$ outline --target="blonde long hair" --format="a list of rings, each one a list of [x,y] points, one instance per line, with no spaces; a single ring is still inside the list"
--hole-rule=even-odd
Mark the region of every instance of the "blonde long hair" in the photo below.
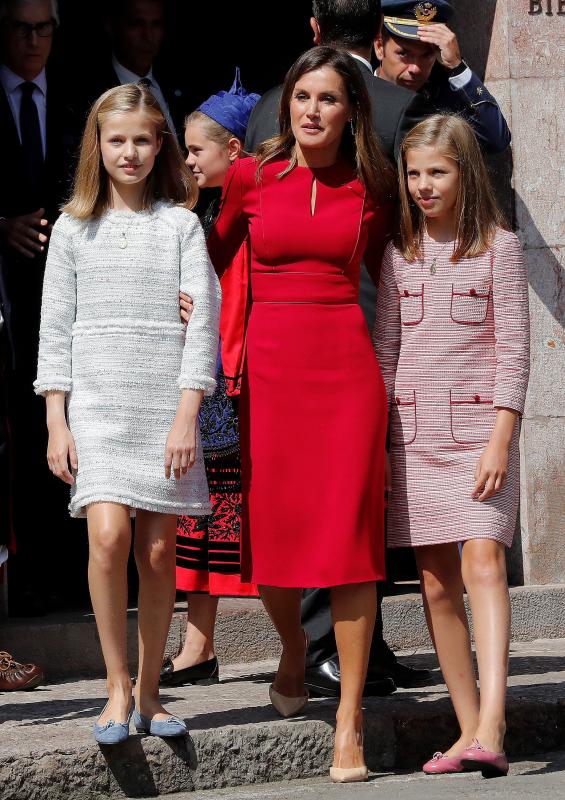
[[[407,261],[413,261],[422,255],[422,240],[425,227],[425,216],[411,198],[407,186],[406,156],[409,150],[430,147],[437,147],[444,156],[454,160],[459,167],[459,185],[455,211],[456,229],[455,233],[456,245],[451,261],[455,262],[463,258],[476,256],[485,252],[491,246],[497,227],[508,227],[497,204],[476,136],[469,123],[457,116],[438,114],[429,117],[414,127],[404,139],[398,159],[400,206],[400,221],[395,243]]]
[[[192,210],[198,198],[198,186],[190,170],[185,163],[175,136],[169,129],[161,108],[155,97],[145,86],[138,84],[125,84],[106,91],[96,100],[89,113],[81,143],[80,154],[71,197],[61,210],[79,219],[101,216],[107,209],[109,204],[108,177],[102,163],[100,140],[100,130],[105,120],[111,115],[143,111],[156,127],[157,135],[162,141],[161,149],[157,155],[154,166],[146,182],[142,203],[144,209],[150,208],[157,199],[169,200]]]
[[[207,138],[225,148],[231,139],[237,139],[240,141],[236,135],[206,114],[196,109],[186,117],[184,124],[185,129],[192,124],[198,124],[204,128]]]
[[[371,197],[376,201],[396,196],[396,191],[394,171],[383,152],[373,129],[371,103],[365,83],[353,58],[341,50],[328,46],[317,46],[303,53],[290,69],[285,79],[280,102],[279,119],[280,134],[266,141],[259,147],[256,155],[259,177],[264,164],[284,156],[290,159],[289,165],[278,177],[282,177],[296,167],[295,138],[291,127],[290,104],[295,85],[303,75],[326,66],[338,73],[344,81],[353,112],[351,130],[346,125],[341,144],[341,154],[355,167],[357,175]]]

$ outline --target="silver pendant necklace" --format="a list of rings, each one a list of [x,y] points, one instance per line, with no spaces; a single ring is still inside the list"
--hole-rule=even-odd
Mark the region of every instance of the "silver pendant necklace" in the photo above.
[[[131,225],[131,220],[126,228],[121,231],[120,235],[120,239],[118,245],[120,249],[124,249],[128,247],[128,243],[127,234]]]
[[[118,247],[121,249],[125,249],[128,247],[128,243],[127,234],[131,225],[133,221],[134,214],[132,214],[132,219],[130,219],[127,225],[120,232],[120,237],[118,243]]]
[[[455,246],[455,242],[453,240],[445,243],[438,255],[433,257],[429,267],[429,271],[430,275],[435,275],[437,272],[439,258],[440,259],[443,257],[448,245],[452,244],[452,252]],[[426,232],[429,238],[429,234],[426,227]]]

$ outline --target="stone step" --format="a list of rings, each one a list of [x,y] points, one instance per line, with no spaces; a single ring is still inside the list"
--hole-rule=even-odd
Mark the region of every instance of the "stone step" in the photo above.
[[[13,619],[3,624],[0,633],[0,648],[10,651],[18,658],[41,664],[50,679],[67,678],[75,676],[102,676],[104,669],[93,613],[71,613],[24,620]],[[274,629],[260,601],[253,599],[227,599],[220,602],[216,632],[217,652],[220,663],[242,663],[278,657],[280,648]],[[511,589],[513,621],[512,639],[518,641],[565,637],[565,585],[556,586],[516,587]],[[431,647],[423,612],[421,595],[414,593],[385,597],[383,608],[385,638],[394,651]],[[173,618],[166,652],[173,655],[181,648],[184,635],[185,619],[183,604],[178,604]],[[136,670],[137,630],[136,615],[133,609],[128,618],[129,649],[132,673]]]
[[[280,720],[268,702],[268,685],[277,662],[267,661],[224,668],[219,686],[170,688],[161,695],[168,709],[186,718],[192,734],[188,739],[167,741],[133,734],[123,746],[100,747],[93,741],[91,726],[105,701],[104,681],[96,679],[64,682],[39,688],[31,692],[3,694],[0,709],[2,740],[0,752],[0,800],[99,800],[103,797],[143,797],[215,789],[326,775],[331,761],[336,700],[311,700],[302,718]],[[378,773],[417,768],[436,750],[445,749],[456,736],[456,723],[434,655],[428,652],[411,657],[410,662],[434,669],[429,687],[399,691],[390,697],[367,699],[365,717],[365,749],[369,768]],[[565,710],[562,689],[565,678],[565,639],[512,644],[508,698],[508,731],[506,747],[511,759],[565,748]]]

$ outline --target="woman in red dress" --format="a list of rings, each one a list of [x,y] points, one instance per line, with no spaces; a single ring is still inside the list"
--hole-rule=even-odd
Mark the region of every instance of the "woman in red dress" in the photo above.
[[[240,407],[244,507],[241,575],[259,585],[262,598],[282,640],[283,653],[270,695],[272,703],[284,717],[299,713],[307,702],[304,686],[305,637],[300,624],[300,601],[303,587],[331,587],[332,610],[341,668],[341,698],[338,711],[332,779],[361,780],[367,776],[362,747],[362,695],[376,606],[375,581],[384,578],[384,451],[387,417],[385,389],[358,300],[359,272],[362,258],[376,279],[389,230],[393,178],[372,131],[370,100],[355,63],[348,55],[329,47],[316,47],[301,56],[287,75],[281,100],[280,135],[262,145],[255,159],[240,159],[228,172],[220,214],[208,240],[212,260],[223,281],[225,306],[235,317],[243,312],[228,288],[237,286],[230,263],[248,234],[251,248],[251,304],[246,333],[246,356]]]

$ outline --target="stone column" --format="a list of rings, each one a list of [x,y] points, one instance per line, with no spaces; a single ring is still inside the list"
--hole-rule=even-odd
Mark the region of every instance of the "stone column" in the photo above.
[[[564,255],[565,221],[564,217],[565,25],[565,0],[459,0],[454,25],[459,35],[463,56],[485,79],[489,88],[499,101],[512,131],[512,198],[502,185],[497,186],[506,210],[512,210],[517,234],[523,244],[529,272],[532,340],[530,385],[522,428],[521,449],[522,484],[520,526],[510,561],[510,573],[528,584],[565,583],[565,278]],[[502,158],[495,169],[497,183],[503,182],[505,170]]]

